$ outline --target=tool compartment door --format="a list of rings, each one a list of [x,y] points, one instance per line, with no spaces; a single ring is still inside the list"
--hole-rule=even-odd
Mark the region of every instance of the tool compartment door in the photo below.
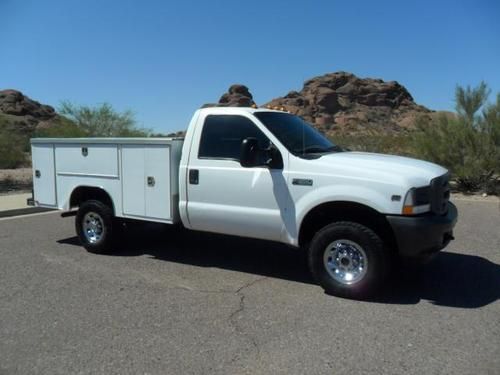
[[[54,161],[54,145],[50,144],[32,144],[32,151],[33,177],[34,198],[36,206],[56,207],[57,203],[56,194],[55,164]]]
[[[166,145],[153,145],[147,147],[145,154],[146,189],[145,200],[146,216],[157,219],[172,219],[171,208],[171,192],[170,185],[171,181],[170,170],[170,146]]]
[[[135,216],[139,218],[156,220],[161,221],[172,221],[171,204],[170,145],[122,145],[122,169],[123,211],[124,215],[129,216]]]

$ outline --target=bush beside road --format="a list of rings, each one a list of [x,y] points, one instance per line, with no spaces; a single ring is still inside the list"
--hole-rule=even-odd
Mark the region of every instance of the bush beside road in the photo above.
[[[31,167],[27,168],[7,169],[0,169],[0,194],[13,193],[11,192],[19,193],[31,191],[32,185],[32,168]]]

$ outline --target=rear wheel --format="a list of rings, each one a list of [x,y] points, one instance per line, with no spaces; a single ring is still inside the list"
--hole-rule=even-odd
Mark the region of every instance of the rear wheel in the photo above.
[[[372,230],[360,224],[352,222],[338,222],[329,225],[320,230],[314,237],[311,243],[309,251],[309,266],[314,277],[327,293],[348,298],[366,298],[372,295],[384,280],[388,272],[390,261],[389,256],[380,237]]]
[[[79,208],[75,222],[76,231],[80,240],[85,248],[90,252],[102,254],[109,253],[112,251],[113,228],[113,213],[111,208],[97,200],[90,200],[83,203]]]

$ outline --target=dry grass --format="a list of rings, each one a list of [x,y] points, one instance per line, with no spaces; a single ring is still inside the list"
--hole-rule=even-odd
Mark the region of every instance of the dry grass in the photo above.
[[[5,193],[15,191],[17,192],[22,191],[27,191],[31,190],[32,184],[32,168],[19,168],[17,169],[0,169],[0,193]]]

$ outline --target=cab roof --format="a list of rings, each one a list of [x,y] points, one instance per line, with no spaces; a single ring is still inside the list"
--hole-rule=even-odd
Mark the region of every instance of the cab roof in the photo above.
[[[289,113],[285,111],[282,111],[273,109],[265,108],[241,107],[234,107],[214,106],[209,107],[203,107],[198,110],[204,113],[216,113],[221,114],[225,113],[230,114],[249,113],[251,114],[259,112],[266,112]]]

